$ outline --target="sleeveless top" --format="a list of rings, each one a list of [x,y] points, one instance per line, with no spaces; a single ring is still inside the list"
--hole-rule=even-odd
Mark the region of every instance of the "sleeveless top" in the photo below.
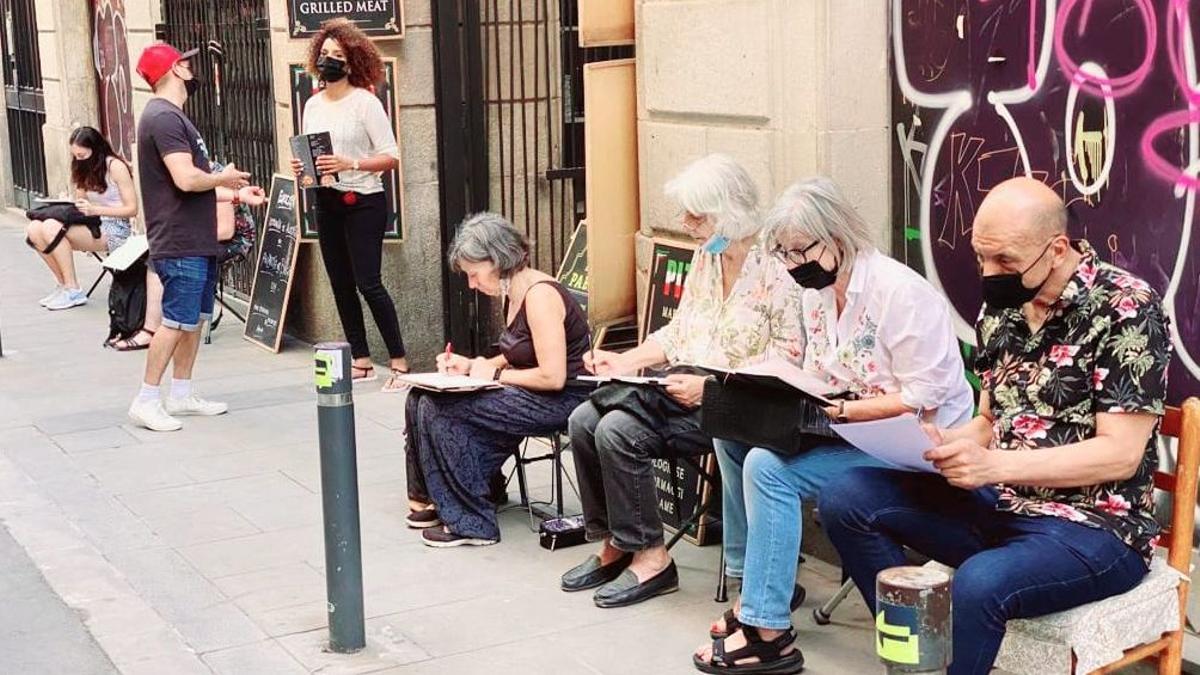
[[[112,177],[112,163],[120,160],[115,157],[109,157],[107,163],[106,180],[107,188],[102,194],[94,191],[86,191],[85,194],[88,200],[99,206],[108,207],[118,207],[122,205],[119,189]]]
[[[583,356],[590,349],[591,337],[586,315],[578,303],[562,285],[555,281],[543,280],[533,285],[551,284],[563,300],[565,311],[564,324],[566,344],[567,376],[570,379],[586,374],[583,363]],[[530,327],[528,321],[524,299],[522,304],[513,320],[502,333],[499,340],[500,350],[512,368],[523,369],[538,367],[538,363]]]

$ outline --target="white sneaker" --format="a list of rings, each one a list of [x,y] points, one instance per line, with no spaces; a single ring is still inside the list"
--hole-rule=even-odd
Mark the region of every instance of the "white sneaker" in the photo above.
[[[61,286],[56,286],[54,290],[49,294],[38,300],[39,305],[44,307],[46,306],[60,295],[65,289]]]
[[[182,428],[182,422],[167,414],[160,400],[155,399],[150,401],[135,400],[130,407],[128,413],[129,418],[136,424],[150,430],[163,432],[170,431],[176,431]]]
[[[214,416],[223,414],[228,411],[228,404],[221,402],[209,401],[193,394],[185,398],[179,399],[168,398],[164,400],[164,410],[171,415],[178,416],[192,415],[197,416]]]
[[[88,299],[81,289],[64,289],[59,295],[51,300],[45,305],[46,309],[53,311],[63,310],[86,304]]]

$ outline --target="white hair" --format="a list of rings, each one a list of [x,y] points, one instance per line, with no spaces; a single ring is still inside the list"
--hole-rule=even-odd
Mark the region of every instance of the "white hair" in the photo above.
[[[780,195],[766,218],[769,240],[780,244],[785,237],[800,235],[819,242],[832,251],[840,251],[843,267],[852,265],[860,252],[868,252],[876,249],[869,227],[832,181],[824,177],[814,177],[792,184]]]
[[[698,216],[710,216],[716,233],[734,241],[753,236],[761,230],[762,224],[759,217],[757,188],[745,169],[729,156],[717,153],[693,161],[663,187],[665,194],[688,212]]]

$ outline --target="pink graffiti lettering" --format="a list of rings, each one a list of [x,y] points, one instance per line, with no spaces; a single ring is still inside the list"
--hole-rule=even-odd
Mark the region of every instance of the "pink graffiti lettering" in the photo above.
[[[1054,40],[1055,55],[1061,69],[1068,78],[1079,85],[1080,89],[1099,97],[1106,96],[1105,88],[1111,88],[1111,95],[1118,98],[1131,93],[1136,90],[1150,73],[1157,45],[1157,19],[1153,5],[1147,0],[1135,0],[1143,21],[1145,42],[1143,59],[1139,66],[1130,73],[1117,77],[1104,77],[1082,72],[1080,66],[1067,52],[1064,40],[1064,34],[1073,8],[1079,4],[1079,0],[1065,0],[1057,12]],[[1085,0],[1078,31],[1081,36],[1091,8],[1092,0]]]
[[[1155,175],[1179,187],[1195,190],[1200,187],[1200,180],[1167,160],[1154,149],[1154,142],[1158,137],[1169,132],[1176,132],[1192,124],[1200,123],[1200,109],[1195,108],[1200,102],[1200,94],[1189,80],[1185,67],[1185,54],[1186,42],[1180,40],[1180,32],[1191,32],[1187,0],[1171,0],[1167,20],[1167,39],[1168,59],[1174,76],[1178,85],[1191,105],[1190,109],[1171,112],[1157,118],[1146,128],[1141,137],[1139,149],[1147,168]]]

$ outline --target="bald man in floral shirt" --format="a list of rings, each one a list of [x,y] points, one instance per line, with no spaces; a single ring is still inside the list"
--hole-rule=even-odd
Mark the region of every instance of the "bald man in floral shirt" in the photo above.
[[[906,564],[903,545],[957,568],[952,589],[954,613],[952,675],[984,674],[990,671],[1004,635],[1006,621],[1060,611],[1131,590],[1145,575],[1160,528],[1153,516],[1153,476],[1157,466],[1157,431],[1164,408],[1170,340],[1161,298],[1145,281],[1099,259],[1087,242],[1067,239],[1065,205],[1054,192],[1038,181],[1019,177],[995,187],[981,205],[974,222],[971,242],[979,263],[985,304],[976,327],[979,347],[975,368],[983,383],[978,416],[957,430],[927,428],[936,446],[925,454],[941,473],[908,473],[886,469],[854,469],[822,494],[822,522],[869,607],[876,608],[875,577],[884,568]]]

